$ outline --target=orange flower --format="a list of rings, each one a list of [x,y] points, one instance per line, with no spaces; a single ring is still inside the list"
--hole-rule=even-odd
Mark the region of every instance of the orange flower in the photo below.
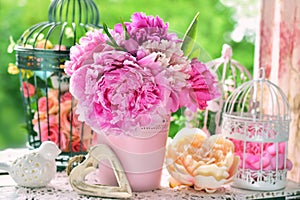
[[[74,103],[73,108],[73,112],[71,112],[72,104],[72,99],[68,99],[64,101],[61,104],[60,116],[61,124],[61,129],[63,133],[67,139],[67,149],[69,149],[71,144],[72,151],[77,152],[81,151],[85,151],[90,147],[91,141],[95,141],[93,137],[92,131],[90,127],[86,125],[82,126],[82,122],[78,121],[78,116],[75,112],[76,108],[76,102]],[[66,93],[66,97],[67,99],[67,94]],[[71,129],[72,126],[72,131]]]
[[[234,145],[230,140],[226,139],[220,135],[215,135],[208,137],[201,129],[193,128],[184,128],[178,132],[172,142],[168,145],[167,149],[166,162],[167,168],[172,178],[170,182],[170,186],[183,185],[192,186],[197,190],[204,190],[209,193],[214,192],[223,185],[231,182],[239,166],[239,157],[234,155]]]
[[[34,130],[41,135],[42,140],[49,140],[53,141],[58,144],[60,148],[63,152],[67,152],[71,151],[76,152],[83,151],[87,151],[91,144],[96,141],[95,134],[93,134],[91,128],[85,124],[84,127],[82,122],[78,121],[78,116],[75,112],[76,108],[76,102],[72,102],[72,96],[68,91],[61,95],[59,100],[59,91],[55,89],[51,89],[48,93],[48,100],[46,96],[41,97],[38,101],[38,112],[36,112],[32,121],[34,125]],[[39,119],[40,123],[37,123]]]
[[[38,112],[35,113],[34,118],[32,121],[33,124],[35,124],[38,122],[38,118],[39,120],[43,120],[46,119],[48,115],[54,115],[58,113],[59,108],[58,99],[58,90],[49,90],[48,95],[48,100],[46,96],[39,98],[38,103]],[[48,111],[48,114],[47,113]]]
[[[40,123],[35,124],[34,129],[40,135],[42,143],[44,141],[51,141],[58,145],[59,139],[59,127],[57,121],[57,117],[55,116],[50,116],[49,119],[49,123],[45,120],[40,122]]]
[[[65,135],[60,130],[58,122],[58,119],[56,115],[50,115],[49,118],[49,122],[46,121],[48,120],[41,120],[40,123],[36,123],[33,128],[35,132],[36,132],[40,135],[42,143],[44,141],[51,141],[58,145],[61,150],[65,152],[69,150],[67,145],[68,141]]]

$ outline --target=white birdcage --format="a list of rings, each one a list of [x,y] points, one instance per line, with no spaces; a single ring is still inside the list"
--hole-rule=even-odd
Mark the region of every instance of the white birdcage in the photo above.
[[[225,104],[224,111],[222,115],[222,133],[228,138],[232,140],[235,145],[235,154],[240,156],[240,163],[238,171],[232,186],[246,189],[255,190],[275,190],[284,188],[286,184],[286,180],[287,170],[291,168],[292,164],[287,158],[288,140],[289,133],[290,113],[289,105],[286,97],[280,88],[271,82],[265,79],[263,70],[261,78],[244,83],[239,87],[230,95]]]

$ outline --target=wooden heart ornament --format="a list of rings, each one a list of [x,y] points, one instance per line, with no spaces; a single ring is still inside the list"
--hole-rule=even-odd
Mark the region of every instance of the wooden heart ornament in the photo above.
[[[132,197],[132,191],[129,183],[127,179],[126,175],[120,162],[114,152],[108,146],[103,144],[99,144],[90,148],[89,154],[85,157],[87,157],[84,161],[73,169],[72,170],[69,176],[69,181],[73,189],[80,194],[92,196],[106,197],[113,198],[128,198]],[[86,182],[86,176],[90,173],[97,170],[98,162],[104,160],[108,160],[111,165],[117,180],[119,186],[112,186],[97,184],[93,185]]]

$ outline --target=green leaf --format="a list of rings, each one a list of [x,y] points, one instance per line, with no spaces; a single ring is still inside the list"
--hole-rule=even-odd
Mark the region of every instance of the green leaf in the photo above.
[[[180,129],[180,126],[174,122],[171,122],[170,125],[169,132],[168,136],[172,138],[174,138],[176,134],[177,134]]]
[[[113,47],[117,47],[118,45],[115,40],[110,33],[108,29],[108,27],[106,23],[103,23],[103,29],[105,33],[106,33],[110,40],[110,45],[111,43]]]
[[[108,25],[107,27],[106,23],[103,23],[103,30],[107,35],[109,37],[110,41],[106,41],[107,44],[112,46],[113,47],[117,50],[125,51],[127,49],[125,49],[117,44],[117,43],[110,33],[108,29]]]
[[[200,47],[196,47],[198,48],[194,48],[189,55],[189,58],[199,58],[200,57],[201,49]]]
[[[195,40],[197,33],[198,22],[199,12],[197,12],[194,18],[188,28],[184,36],[183,42],[181,48],[183,51],[185,56],[189,57],[192,51],[194,46]]]
[[[130,39],[130,37],[126,26],[121,16],[120,19],[122,24],[123,30],[124,28],[125,38],[126,40]]]

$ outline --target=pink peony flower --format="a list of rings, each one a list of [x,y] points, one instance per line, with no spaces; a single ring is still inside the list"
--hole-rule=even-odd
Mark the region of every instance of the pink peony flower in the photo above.
[[[206,66],[202,63],[196,59],[192,59],[191,64],[192,69],[190,73],[190,77],[187,82],[191,85],[191,89],[189,89],[189,97],[191,101],[197,104],[198,108],[203,109],[207,108],[207,101],[211,100],[219,96],[220,96],[220,94],[216,86],[217,83],[215,78]],[[180,103],[183,105],[186,105],[186,101]],[[195,107],[191,109],[195,111]]]
[[[191,69],[189,61],[185,58],[183,53],[179,46],[176,44],[164,40],[160,42],[155,41],[149,42],[145,42],[143,46],[137,53],[138,62],[141,66],[149,68],[151,72],[157,81],[158,82],[163,82],[160,85],[163,95],[162,97],[167,98],[162,101],[167,103],[165,103],[165,109],[168,111],[175,112],[180,106],[181,99],[186,97],[184,95],[180,95],[183,93],[183,89],[187,86],[187,78],[189,77],[188,73]]]
[[[140,45],[146,41],[150,40],[153,41],[168,40],[176,42],[180,41],[179,40],[176,35],[172,33],[168,33],[168,23],[164,23],[162,19],[157,16],[156,17],[152,16],[148,16],[143,13],[139,13],[137,12],[132,15],[131,19],[131,23],[125,23],[126,26],[129,34],[131,39],[132,38],[140,44]],[[123,31],[121,24],[119,24],[114,28],[115,32],[117,32],[121,34]]]
[[[103,29],[107,35],[102,34],[101,30],[91,32],[80,40],[80,44],[71,49],[70,61],[66,62],[66,74],[71,75],[70,82],[70,93],[78,100],[77,109],[78,119],[85,122],[98,132],[109,129],[118,133],[131,131],[140,126],[146,125],[152,121],[153,115],[167,115],[178,110],[181,106],[185,106],[193,110],[206,108],[206,101],[211,100],[218,95],[215,78],[206,67],[206,66],[195,59],[191,62],[184,54],[180,47],[182,42],[178,39],[176,35],[168,32],[168,26],[159,17],[147,16],[142,13],[134,13],[130,22],[125,22],[127,34],[120,23],[112,30]]]
[[[22,88],[23,94],[25,98],[32,97],[35,93],[35,87],[31,84],[27,82],[23,82],[22,84]]]
[[[107,58],[109,61],[115,54],[106,54],[96,58],[95,69],[81,70],[73,74],[79,77],[85,77],[80,72],[86,73],[86,79],[81,81],[85,83],[85,95],[80,94],[75,92],[75,95],[78,99],[79,103],[76,111],[81,115],[85,112],[91,113],[86,118],[86,122],[96,129],[116,128],[118,127],[127,129],[132,126],[148,124],[149,114],[158,108],[161,103],[161,91],[159,85],[152,76],[150,71],[140,66],[135,62],[135,58],[124,52],[124,55],[120,52],[115,60],[109,64],[105,70],[101,64],[106,62]],[[99,80],[91,82],[88,80],[94,75],[99,73],[94,73],[94,71],[99,71],[103,73]],[[113,65],[116,69],[110,69],[111,63],[115,63]],[[81,100],[83,100],[83,104],[80,104]]]
[[[106,45],[106,36],[99,31],[96,31],[92,32],[87,32],[86,37],[82,37],[80,40],[80,45],[76,45],[71,47],[70,52],[70,61],[66,61],[65,65],[66,65],[65,71],[68,75],[72,75],[76,70],[82,66],[92,64],[93,62],[93,56],[94,52],[98,52],[102,51],[106,46],[106,48],[110,47]]]

